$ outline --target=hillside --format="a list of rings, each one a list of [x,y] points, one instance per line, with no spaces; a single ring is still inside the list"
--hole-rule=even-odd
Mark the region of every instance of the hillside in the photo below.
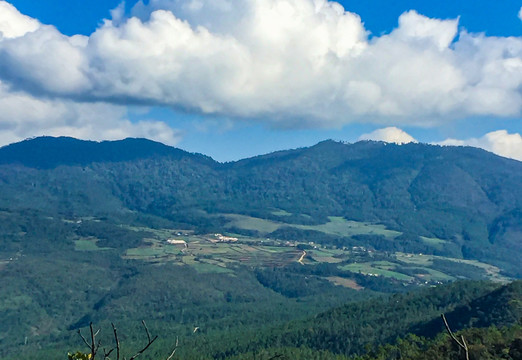
[[[374,348],[378,345],[395,343],[398,338],[410,334],[432,338],[445,331],[440,315],[445,312],[454,331],[472,327],[485,328],[494,325],[499,327],[520,324],[522,317],[522,282],[518,281],[495,289],[491,284],[465,282],[428,289],[414,293],[395,295],[385,299],[376,299],[350,304],[325,312],[306,320],[296,321],[263,332],[250,339],[248,344],[243,345],[251,349],[290,348],[301,347],[315,351],[323,351],[331,354],[328,358],[334,358],[335,354],[345,356],[364,353],[365,348]],[[509,317],[504,313],[507,309],[511,309]],[[235,343],[236,350],[241,348]]]
[[[42,169],[51,169],[60,166],[83,166],[98,162],[120,162],[157,157],[167,157],[178,160],[190,156],[203,162],[212,160],[201,155],[194,155],[172,147],[159,143],[144,139],[129,138],[124,140],[99,142],[87,141],[66,137],[37,137],[0,148],[0,164],[20,165],[31,168]]]
[[[329,359],[359,352],[369,341],[376,346],[411,332],[431,335],[441,330],[436,318],[443,310],[456,326],[511,325],[520,312],[507,300],[519,297],[519,285],[503,288],[498,285],[519,276],[522,164],[476,149],[413,144],[400,146],[374,142],[348,144],[326,141],[309,148],[290,150],[224,164],[205,157],[142,139],[95,143],[68,138],[43,137],[0,148],[0,314],[0,357],[10,359],[54,358],[80,346],[76,331],[92,322],[107,330],[112,320],[120,327],[131,350],[143,340],[140,322],[144,318],[156,334],[167,334],[149,354],[151,359],[163,357],[178,335],[184,347],[179,352],[187,359],[240,357],[282,345],[289,353],[302,353],[299,347]],[[449,283],[460,279],[493,280],[497,284],[485,283]],[[369,326],[391,325],[371,336]],[[353,338],[348,344],[342,337]]]
[[[222,164],[202,155],[192,154],[143,139],[129,139],[113,142],[89,142],[66,138],[45,138],[29,140],[0,149],[0,207],[8,210],[29,208],[69,216],[119,216],[130,211],[153,215],[173,221],[181,226],[216,231],[228,226],[236,232],[267,236],[270,232],[236,223],[232,226],[226,214],[245,215],[291,225],[285,228],[278,227],[275,236],[286,238],[307,236],[298,226],[326,224],[332,216],[352,221],[378,224],[401,234],[393,243],[380,234],[354,234],[357,241],[381,250],[426,253],[492,262],[512,275],[519,276],[518,260],[522,252],[522,220],[522,163],[502,158],[475,148],[443,147],[420,144],[395,145],[376,142],[363,142],[348,144],[326,141],[311,147],[279,152],[231,163]],[[325,238],[319,241],[353,244],[354,237],[336,234],[337,239]]]

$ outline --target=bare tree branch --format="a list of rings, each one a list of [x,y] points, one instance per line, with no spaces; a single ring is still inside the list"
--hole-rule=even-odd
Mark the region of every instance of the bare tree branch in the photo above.
[[[89,349],[91,348],[91,346],[85,338],[81,332],[80,328],[79,330],[78,328],[78,333],[81,338]]]
[[[142,323],[145,329],[147,336],[149,344],[151,341],[151,339],[149,331],[144,320],[142,320]]]
[[[94,360],[97,352],[101,344],[101,340],[100,342],[99,340],[97,344],[95,339],[98,334],[100,330],[99,330],[95,332],[94,333],[92,321],[89,326],[90,332],[90,342],[85,338],[81,332],[81,329],[78,329],[78,333],[81,338],[86,345],[90,350],[91,359]]]
[[[280,358],[284,358],[284,355],[280,354],[277,354],[273,356],[268,359],[269,360],[277,359]]]
[[[118,360],[120,360],[120,345],[117,333],[117,330],[114,324],[112,322],[111,325],[113,329],[114,336],[116,345],[117,359]]]
[[[467,344],[465,340],[464,336],[461,335],[462,344],[464,345],[464,348],[466,356],[466,360],[469,360],[469,352]]]
[[[139,351],[133,356],[128,360],[133,360],[135,359],[150,347],[150,346],[158,337],[159,336],[155,336],[155,337],[151,339],[150,334],[144,320],[142,323],[144,327],[147,334],[148,342],[146,346]]]
[[[179,340],[178,336],[177,338],[176,336],[176,342],[175,347],[174,349],[170,355],[166,360],[171,360],[176,352],[178,348]]]
[[[91,322],[89,326],[90,330],[91,338],[91,359],[95,359],[96,351],[95,334],[93,328],[93,323]]]
[[[108,358],[109,358],[110,354],[116,349],[114,348],[110,349],[108,352],[104,349],[103,348],[104,352],[104,360]]]
[[[178,348],[175,348],[168,358],[165,360],[171,360],[175,354],[175,353],[177,349]]]
[[[448,333],[452,339],[460,348],[464,350],[465,354],[466,360],[469,360],[469,352],[468,347],[465,340],[463,336],[461,334],[461,341],[458,340],[451,330],[444,314],[441,314],[442,319],[444,323],[446,329]]]
[[[78,329],[78,333],[82,340],[89,349],[90,351],[89,357],[91,360],[95,360],[95,357],[101,347],[102,341],[95,338],[100,334],[100,329],[94,332],[92,321],[89,325],[90,334],[90,338],[89,340],[82,334],[81,329]],[[103,360],[108,360],[110,355],[116,350],[116,360],[120,360],[121,350],[120,342],[117,329],[113,322],[111,324],[113,331],[115,346],[107,351],[104,347],[102,348],[103,352]],[[158,336],[151,337],[151,335],[145,321],[142,320],[142,324],[145,330],[147,338],[147,344],[133,356],[128,359],[130,360],[134,360],[148,349],[158,338]],[[166,360],[172,360],[179,347],[179,339],[177,336],[175,346],[171,354],[167,358]],[[127,360],[127,358],[123,356],[123,360]]]
[[[101,340],[98,340],[98,342],[96,346],[96,350],[95,348],[96,353],[97,353],[101,345]],[[98,330],[97,334],[99,332]]]

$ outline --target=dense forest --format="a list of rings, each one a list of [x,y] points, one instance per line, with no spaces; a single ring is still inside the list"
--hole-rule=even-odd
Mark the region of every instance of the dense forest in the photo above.
[[[522,163],[500,157],[476,148],[435,146],[422,144],[398,145],[367,141],[350,144],[326,141],[309,148],[283,151],[225,164],[219,163],[203,155],[193,154],[144,139],[128,139],[120,141],[99,143],[72,139],[42,137],[0,148],[0,207],[20,209],[30,208],[53,213],[92,216],[120,215],[130,211],[155,215],[176,222],[179,226],[196,228],[205,233],[220,230],[226,221],[221,215],[230,213],[247,215],[292,224],[323,224],[331,216],[379,224],[403,234],[402,241],[390,244],[378,236],[356,239],[390,251],[427,252],[480,260],[496,264],[515,277],[520,275],[518,260],[522,250],[519,239],[522,229],[522,186]],[[442,239],[448,245],[439,247],[428,246],[418,236]],[[288,227],[275,234],[281,237],[292,237],[296,227]],[[323,241],[338,243],[351,240],[329,237]]]
[[[139,358],[165,360],[177,345],[174,359],[390,359],[457,358],[459,350],[446,333],[440,314],[445,313],[452,329],[467,338],[472,359],[517,359],[521,346],[522,288],[520,267],[522,222],[522,164],[476,149],[411,144],[400,146],[376,142],[349,144],[326,141],[309,148],[284,151],[231,163],[218,163],[209,158],[141,139],[97,143],[65,138],[37,138],[0,148],[0,358],[5,359],[64,359],[68,351],[89,353],[77,330],[88,335],[90,323],[99,330],[100,349],[114,347],[113,322],[117,327],[124,357],[131,357],[148,342],[141,320],[145,320],[151,334],[160,336]]]
[[[276,356],[289,359],[347,359],[360,360],[383,359],[459,359],[464,354],[448,335],[439,314],[447,312],[447,319],[459,336],[464,336],[469,349],[470,359],[518,359],[522,351],[522,281],[517,281],[501,288],[490,283],[462,282],[418,292],[353,303],[325,312],[311,318],[291,322],[264,330],[255,334],[227,333],[216,338],[211,337],[183,342],[176,348],[179,358],[267,359]],[[160,357],[158,347],[154,356]],[[206,356],[197,355],[202,352],[210,354]],[[168,350],[165,343],[162,351]]]

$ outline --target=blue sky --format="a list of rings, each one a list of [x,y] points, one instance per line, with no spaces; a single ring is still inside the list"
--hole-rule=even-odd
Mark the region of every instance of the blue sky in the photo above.
[[[307,0],[153,0],[139,4],[135,1],[96,0],[86,1],[42,0],[0,0],[0,107],[5,110],[0,117],[0,145],[37,135],[66,135],[98,140],[143,136],[226,161],[282,149],[307,146],[328,138],[352,142],[362,138],[403,142],[410,141],[477,146],[522,161],[522,25],[520,1],[505,0],[499,1],[339,1],[347,13],[331,2]]]
[[[519,0],[488,0],[466,1],[444,0],[432,1],[424,0],[397,0],[393,1],[377,0],[345,0],[340,2],[346,10],[355,12],[361,16],[367,28],[376,35],[390,31],[397,26],[397,19],[404,12],[411,9],[415,9],[426,16],[440,18],[450,18],[461,17],[461,26],[473,32],[484,32],[488,35],[497,36],[522,36],[522,27],[517,15],[522,5]],[[93,32],[100,24],[102,19],[110,17],[110,11],[118,6],[122,2],[118,0],[92,0],[88,1],[74,0],[67,1],[63,0],[13,0],[9,2],[16,6],[22,13],[37,18],[44,23],[55,25],[63,33],[68,35],[81,34],[87,35]],[[126,7],[128,12],[137,1],[127,0]]]

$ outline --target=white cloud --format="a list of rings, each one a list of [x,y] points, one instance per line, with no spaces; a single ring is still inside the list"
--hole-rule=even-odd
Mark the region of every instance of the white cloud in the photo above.
[[[172,145],[176,144],[180,139],[180,133],[162,122],[154,121],[144,121],[133,123],[127,119],[127,111],[125,107],[101,103],[79,103],[69,100],[61,100],[39,99],[25,93],[17,91],[12,91],[4,84],[0,83],[0,135],[0,146],[25,139],[29,137],[45,135],[54,136],[70,136],[82,139],[101,140],[114,140],[129,137],[144,137]]]
[[[37,20],[21,14],[10,4],[0,0],[0,48],[4,58],[0,61],[4,64],[0,71],[0,75],[5,79],[0,82],[0,146],[30,137],[43,135],[58,136],[71,136],[82,139],[102,140],[106,139],[113,140],[128,137],[144,137],[172,145],[176,144],[180,139],[180,133],[162,122],[152,120],[148,121],[132,122],[127,119],[126,107],[97,101],[91,102],[77,102],[70,98],[89,87],[87,58],[84,51],[89,37],[81,36],[67,37],[58,32],[54,27],[40,24]],[[48,98],[45,94],[62,94],[64,98]]]
[[[388,127],[386,128],[378,129],[370,133],[364,134],[360,136],[358,140],[367,140],[382,141],[390,143],[403,144],[414,142],[418,141],[410,135],[404,131],[396,127]]]
[[[88,60],[85,55],[84,50],[88,38],[82,36],[68,37],[61,34],[52,26],[40,26],[37,31],[27,33],[22,37],[6,39],[0,42],[0,76],[12,83],[14,87],[23,88],[35,92],[72,96],[78,93],[88,91],[90,87],[90,82],[88,72]]]
[[[136,17],[123,19],[121,9],[114,11],[114,21],[108,21],[89,37],[66,37],[52,27],[38,24],[36,29],[25,26],[33,21],[16,12],[0,23],[0,31],[11,34],[0,41],[0,79],[33,94],[92,101],[161,105],[207,114],[215,114],[238,118],[256,118],[280,127],[337,127],[353,121],[419,126],[432,125],[444,119],[474,115],[520,116],[522,109],[522,38],[487,37],[483,34],[458,33],[458,20],[430,19],[411,10],[400,16],[398,29],[370,40],[359,16],[344,10],[338,3],[320,0],[150,0],[148,4],[138,3],[132,11]],[[22,30],[5,30],[17,28],[20,23]],[[5,8],[11,6],[0,0]]]
[[[22,14],[12,5],[4,1],[0,1],[0,39],[5,38],[14,38],[22,36],[29,32],[36,31],[40,25],[38,21]]]
[[[494,153],[501,156],[522,161],[522,136],[518,133],[509,134],[507,130],[499,130],[490,132],[479,138],[459,139],[449,138],[443,141],[433,143],[434,145],[451,146],[470,146],[480,148]],[[402,130],[396,127],[388,127],[375,130],[373,132],[361,135],[357,140],[367,140],[382,141],[390,143],[404,144],[418,141],[409,134]]]
[[[399,26],[395,31],[393,35],[405,41],[418,41],[420,47],[427,43],[433,43],[441,52],[448,48],[457,34],[458,20],[445,20],[431,19],[427,17],[421,16],[414,11],[410,11],[403,14],[399,17]]]
[[[521,7],[518,14],[519,19],[522,20],[522,7]]]
[[[437,144],[442,145],[469,146],[482,148],[498,155],[522,161],[522,136],[518,133],[509,134],[505,129],[488,133],[480,138],[472,138],[464,140],[448,139]]]

